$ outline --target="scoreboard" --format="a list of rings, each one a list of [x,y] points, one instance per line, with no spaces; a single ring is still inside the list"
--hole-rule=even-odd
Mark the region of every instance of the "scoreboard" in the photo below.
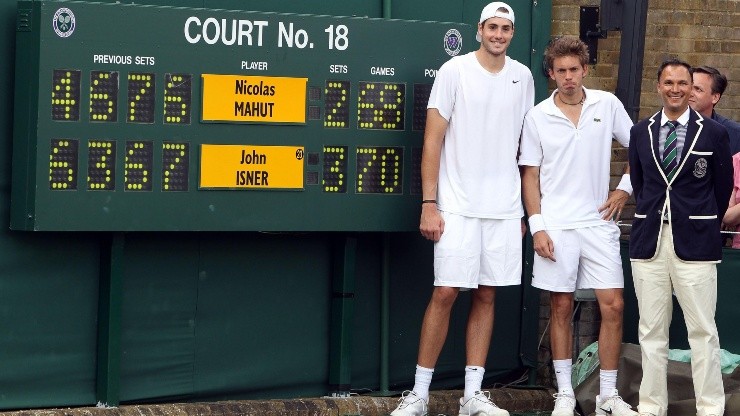
[[[64,1],[20,1],[17,13],[11,228],[19,230],[74,231],[417,231],[421,197],[420,164],[427,103],[436,70],[450,57],[472,50],[473,27],[464,24],[253,12],[246,11]]]

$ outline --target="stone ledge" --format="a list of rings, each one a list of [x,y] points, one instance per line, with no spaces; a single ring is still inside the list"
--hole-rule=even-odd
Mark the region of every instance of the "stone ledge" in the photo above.
[[[352,396],[348,398],[313,398],[278,400],[261,400],[185,403],[141,405],[126,405],[108,408],[100,407],[87,407],[60,409],[39,409],[8,412],[0,412],[1,416],[237,416],[381,416],[386,415],[395,408],[399,397]],[[527,412],[551,410],[553,389],[537,388],[503,388],[490,390],[492,399],[497,405],[511,412]],[[457,415],[459,408],[458,401],[462,394],[462,390],[445,390],[430,393],[430,415],[442,414],[449,415]]]

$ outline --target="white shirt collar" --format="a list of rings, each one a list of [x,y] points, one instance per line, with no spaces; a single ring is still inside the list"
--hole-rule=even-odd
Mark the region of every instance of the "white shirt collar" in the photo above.
[[[677,120],[679,124],[683,125],[681,126],[686,126],[689,120],[690,112],[690,107],[687,107],[685,111],[683,112],[681,116],[679,116]],[[670,119],[666,116],[665,111],[663,108],[661,111],[661,118],[660,125],[663,126]]]

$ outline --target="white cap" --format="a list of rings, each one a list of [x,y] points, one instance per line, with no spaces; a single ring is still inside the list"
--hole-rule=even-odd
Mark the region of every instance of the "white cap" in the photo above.
[[[498,17],[510,20],[513,26],[515,22],[515,17],[513,9],[507,4],[503,2],[493,2],[485,6],[481,13],[479,24],[484,22],[488,19],[494,17]],[[481,42],[480,34],[476,34],[476,41]],[[502,8],[507,10],[505,12],[498,10]]]

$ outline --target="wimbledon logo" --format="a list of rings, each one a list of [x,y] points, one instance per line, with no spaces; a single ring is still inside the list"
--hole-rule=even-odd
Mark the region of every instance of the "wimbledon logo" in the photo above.
[[[461,50],[462,46],[462,37],[459,31],[455,29],[451,29],[446,32],[444,38],[444,48],[447,54],[451,56],[457,56]]]
[[[71,36],[74,31],[75,27],[75,17],[73,13],[70,9],[66,8],[60,8],[55,12],[53,19],[53,27],[56,34],[60,37],[65,38]]]

